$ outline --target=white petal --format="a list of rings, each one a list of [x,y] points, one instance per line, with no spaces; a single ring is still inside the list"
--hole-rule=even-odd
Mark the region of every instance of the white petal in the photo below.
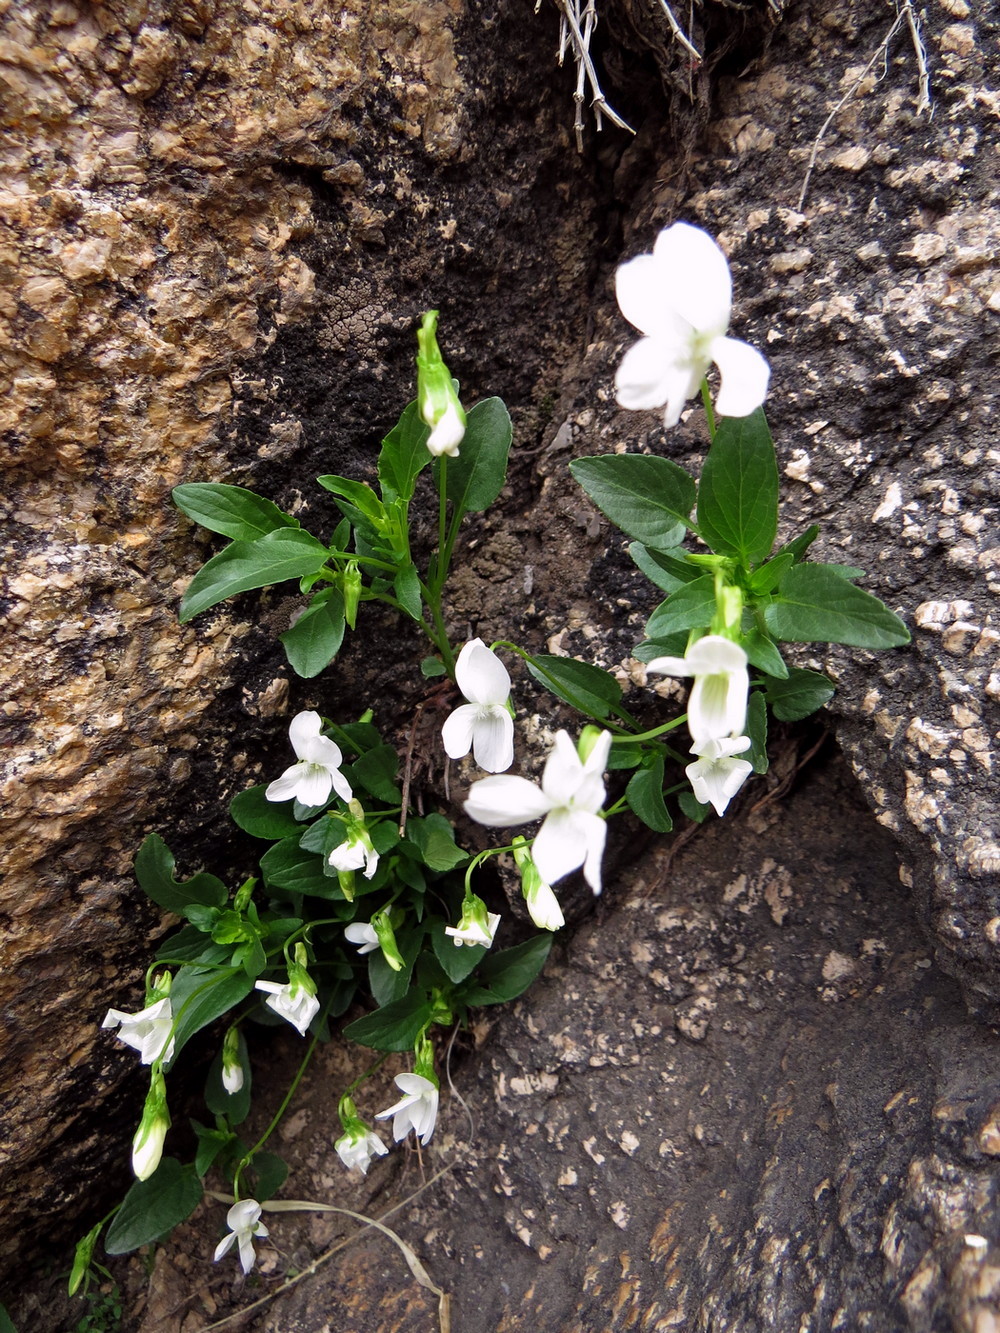
[[[551,885],[582,866],[587,856],[586,830],[582,823],[583,815],[564,809],[558,809],[548,815],[532,845],[532,858],[543,880]]]
[[[751,747],[752,742],[748,736],[731,736],[726,738],[708,740],[699,745],[692,747],[691,752],[699,757],[711,760],[723,758],[742,753]]]
[[[265,797],[268,801],[275,802],[290,800],[297,795],[300,776],[303,771],[298,763],[288,768],[280,777],[269,784],[265,791]]]
[[[346,803],[351,801],[353,794],[350,784],[344,775],[336,768],[328,770],[333,789],[340,798]]]
[[[553,931],[559,929],[566,923],[557,898],[549,884],[542,882],[530,894],[526,895],[526,905],[533,922],[538,928]]]
[[[473,732],[473,748],[475,761],[484,770],[491,773],[502,773],[511,767],[514,757],[514,729],[513,720],[505,708],[495,704],[492,708],[480,710]]]
[[[646,664],[647,673],[665,674],[670,676],[685,677],[693,674],[691,666],[685,658],[665,656],[654,659]]]
[[[690,339],[676,338],[648,337],[641,339],[627,351],[617,370],[615,379],[616,397],[619,404],[629,410],[651,410],[668,404],[679,415],[687,396],[692,373],[688,365]],[[706,358],[702,372],[707,369],[709,363]]]
[[[329,798],[332,785],[332,778],[328,769],[319,764],[303,763],[301,767],[296,794],[299,801],[306,806],[314,807],[324,805]]]
[[[615,282],[618,304],[625,318],[644,334],[651,335],[661,331],[665,319],[670,326],[670,308],[663,298],[659,267],[651,254],[643,254],[619,266],[616,272]]]
[[[752,771],[752,766],[748,761],[731,757],[725,757],[713,760],[703,758],[686,767],[685,771],[697,799],[704,804],[711,804],[719,816],[723,815],[732,798]]]
[[[446,752],[451,759],[459,759],[467,755],[472,747],[474,731],[474,723],[478,715],[479,710],[476,704],[463,704],[453,711],[446,720],[442,728],[442,742]]]
[[[589,773],[603,774],[607,766],[611,748],[612,739],[610,732],[602,731],[593,745],[584,765],[585,770]]]
[[[456,661],[455,676],[458,687],[469,702],[475,704],[505,704],[510,693],[511,683],[507,669],[499,658],[479,638],[467,642]]]
[[[554,745],[547,759],[542,778],[542,790],[553,808],[568,806],[578,792],[585,775],[585,771],[575,746],[565,730],[559,730],[556,735]],[[551,880],[543,871],[542,879]]]
[[[749,415],[765,401],[770,373],[769,364],[757,349],[742,341],[727,337],[716,339],[711,345],[711,355],[720,372],[721,382],[715,405],[718,414],[725,417],[743,417]]]
[[[430,453],[436,457],[446,454],[451,457],[459,457],[459,446],[463,440],[466,428],[453,404],[449,403],[448,408],[433,429],[427,441],[427,447]]]
[[[437,1094],[437,1089],[432,1081],[421,1075],[410,1072],[405,1072],[395,1076],[394,1081],[397,1087],[402,1091],[410,1095],[423,1096],[428,1096],[432,1093]]]
[[[322,720],[319,714],[314,711],[304,711],[297,714],[292,720],[289,727],[289,737],[294,751],[298,759],[305,758],[304,750],[311,741],[319,737],[322,725]]]
[[[336,847],[328,854],[328,864],[334,869],[344,872],[359,869],[366,863],[366,851],[359,840],[347,840]]]
[[[693,675],[724,673],[746,669],[748,660],[745,652],[739,644],[724,636],[709,634],[696,641],[688,650],[684,659],[687,667],[684,674]]]
[[[724,334],[728,326],[731,312],[732,290],[731,276],[727,259],[715,241],[702,229],[680,222],[660,232],[654,247],[653,255],[657,269],[657,284],[666,294],[670,307],[697,329]]]
[[[533,783],[522,777],[503,775],[480,780],[473,784],[464,805],[466,813],[477,822],[493,827],[505,827],[541,818],[552,808],[552,800]]]
[[[316,764],[333,769],[337,768],[343,763],[343,755],[339,746],[329,738],[324,736],[317,736],[309,740],[303,747],[303,752],[300,757]]]
[[[250,1235],[241,1231],[238,1235],[240,1261],[244,1274],[248,1274],[254,1265],[256,1256]]]
[[[607,828],[606,822],[595,814],[581,812],[576,816],[582,825],[585,820],[586,854],[583,869],[584,877],[596,896],[602,892],[601,871],[601,863],[606,840]]]
[[[220,1241],[215,1250],[212,1262],[216,1262],[224,1256],[231,1248],[237,1238],[236,1233],[231,1231]]]

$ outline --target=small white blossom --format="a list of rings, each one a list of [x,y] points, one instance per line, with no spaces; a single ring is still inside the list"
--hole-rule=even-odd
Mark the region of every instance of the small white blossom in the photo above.
[[[359,1121],[352,1124],[335,1144],[335,1149],[344,1165],[349,1169],[356,1168],[366,1175],[373,1156],[381,1157],[387,1154],[388,1149],[379,1136]]]
[[[165,1137],[171,1123],[167,1106],[165,1081],[160,1070],[154,1070],[139,1126],[134,1136],[132,1146],[132,1168],[137,1179],[143,1181],[153,1175],[160,1163]]]
[[[103,1030],[119,1025],[116,1035],[123,1043],[139,1052],[141,1064],[151,1064],[160,1058],[169,1063],[174,1051],[174,1040],[172,1036],[173,1018],[170,997],[164,997],[134,1015],[113,1009],[109,1010],[101,1025]]]
[[[312,1020],[321,1007],[314,991],[293,981],[283,984],[265,981],[257,981],[254,988],[268,994],[266,1005],[294,1026],[304,1036]]]
[[[713,361],[720,371],[721,385],[715,404],[721,416],[744,417],[764,402],[770,372],[765,358],[752,346],[727,336],[732,304],[732,283],[727,258],[711,237],[702,230],[680,222],[660,232],[652,253],[639,256],[617,268],[616,291],[621,312],[645,336],[625,354],[616,376],[616,399],[626,409],[647,410],[663,406],[665,426],[676,425],[686,401],[696,394]]]
[[[376,872],[379,861],[379,857],[366,830],[353,830],[343,842],[331,851],[328,857],[329,865],[340,872],[357,870],[364,866],[364,878],[371,879]]]
[[[244,1072],[241,1063],[229,1064],[224,1062],[222,1069],[222,1082],[226,1092],[232,1096],[241,1091],[244,1085]]]
[[[688,703],[688,727],[696,749],[708,741],[724,739],[742,734],[745,729],[749,683],[746,653],[740,645],[722,635],[706,635],[687,648],[684,658],[662,657],[649,662],[646,668],[647,672],[680,676],[693,676],[695,680]]]
[[[543,881],[551,884],[581,867],[595,895],[601,891],[601,863],[606,837],[606,823],[598,814],[606,797],[603,775],[611,744],[610,733],[602,732],[583,763],[567,732],[559,731],[543,772],[541,788],[524,778],[505,775],[483,779],[472,785],[464,810],[477,822],[493,827],[508,827],[544,817],[530,854]]]
[[[751,748],[751,741],[747,736],[716,740],[709,740],[692,749],[692,753],[700,757],[695,762],[687,766],[685,771],[697,799],[703,804],[711,804],[719,816],[723,815],[728,805],[753,770],[753,765],[747,760],[733,757]]]
[[[245,1199],[234,1204],[227,1213],[227,1225],[230,1229],[229,1233],[220,1241],[214,1253],[213,1262],[218,1262],[232,1247],[237,1242],[240,1263],[244,1274],[248,1274],[254,1265],[256,1257],[252,1241],[254,1237],[263,1238],[269,1235],[267,1227],[260,1222],[261,1206],[255,1199]]]
[[[538,928],[554,932],[564,926],[565,920],[560,904],[551,886],[539,877],[538,882],[524,892],[527,909],[533,922]]]
[[[432,429],[427,441],[427,447],[431,454],[437,457],[445,454],[451,457],[459,457],[459,447],[463,440],[466,428],[465,422],[453,403],[449,403],[446,409]]]
[[[501,918],[499,914],[488,913],[485,903],[477,897],[463,902],[463,912],[457,927],[446,927],[444,933],[452,938],[455,946],[480,946],[488,948],[492,945],[495,934]]]
[[[511,684],[507,669],[493,651],[477,638],[466,643],[458,657],[455,670],[456,683],[468,702],[452,712],[442,727],[442,740],[447,754],[453,759],[462,758],[472,750],[477,764],[489,773],[505,772],[513,762],[513,721],[507,707]]]
[[[399,1143],[413,1129],[422,1144],[426,1145],[432,1136],[438,1112],[439,1089],[434,1082],[424,1076],[414,1073],[401,1073],[393,1079],[398,1089],[405,1094],[401,1100],[386,1110],[376,1115],[376,1120],[394,1117],[392,1129],[394,1140]]]
[[[347,940],[358,948],[358,954],[364,955],[374,951],[380,947],[379,937],[373,926],[369,923],[356,922],[346,927],[344,932]]]
[[[332,790],[345,801],[350,801],[352,796],[350,785],[339,769],[344,759],[340,748],[335,742],[321,734],[322,720],[319,714],[313,711],[303,711],[296,715],[289,726],[289,737],[298,762],[287,769],[280,777],[269,784],[265,791],[266,800],[277,802],[296,798],[303,806],[316,807],[326,804]]]

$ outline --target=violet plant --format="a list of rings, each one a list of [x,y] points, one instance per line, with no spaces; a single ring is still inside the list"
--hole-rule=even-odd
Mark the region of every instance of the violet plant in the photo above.
[[[230,541],[195,575],[180,605],[185,622],[238,593],[296,579],[307,605],[280,639],[294,671],[310,679],[330,666],[368,601],[383,602],[420,630],[432,649],[418,666],[426,677],[447,676],[461,697],[442,726],[442,752],[455,761],[469,755],[486,774],[466,792],[464,814],[490,828],[538,827],[473,855],[458,844],[451,810],[414,811],[398,753],[382,737],[371,710],[355,721],[300,711],[288,729],[295,760],[279,777],[235,796],[230,815],[245,834],[266,844],[258,873],[234,891],[207,871],[181,881],[164,840],[149,836],[134,863],[139,884],[157,905],[184,920],[148,968],[145,1007],[134,1015],[111,1009],[104,1022],[150,1066],[150,1091],[132,1149],[136,1182],[110,1222],[104,1249],[121,1254],[163,1236],[202,1200],[210,1171],[227,1183],[228,1228],[215,1253],[218,1260],[235,1247],[245,1273],[254,1262],[253,1240],[268,1236],[260,1215],[297,1206],[273,1197],[285,1182],[286,1166],[267,1146],[317,1047],[360,994],[375,1006],[342,1032],[376,1052],[372,1066],[343,1092],[335,1148],[346,1168],[363,1172],[389,1149],[372,1122],[390,1121],[393,1140],[431,1141],[440,1105],[435,1033],[468,1021],[472,1009],[513,1000],[537,977],[564,917],[554,886],[577,869],[599,894],[608,818],[629,812],[656,832],[670,832],[678,807],[693,820],[724,812],[751,774],[766,772],[767,710],[783,722],[802,718],[826,703],[835,688],[825,675],[786,664],[779,644],[820,641],[877,650],[906,644],[909,634],[897,615],[855,585],[861,570],[806,559],[816,527],[778,546],[779,468],[762,406],[770,372],[760,352],[728,335],[732,285],[725,256],[707,234],[680,222],[660,234],[653,251],[619,267],[616,288],[623,313],[644,335],[621,362],[615,386],[622,407],[663,410],[667,427],[676,424],[689,398],[702,394],[710,443],[699,480],[666,457],[637,453],[577,459],[570,470],[596,507],[630,539],[630,557],[664,596],[633,653],[650,672],[693,679],[686,713],[648,724],[627,709],[616,677],[589,662],[530,651],[510,641],[451,643],[443,598],[461,524],[494,504],[504,484],[511,437],[510,415],[497,397],[465,410],[436,341],[436,311],[425,315],[418,335],[418,393],[383,442],[374,480],[321,476],[343,517],[327,543],[267,499],[239,486],[195,482],[174,490],[186,516]],[[511,676],[499,653],[523,661],[529,674],[580,715],[579,739],[560,729],[539,782],[511,773],[517,742]],[[239,1135],[250,1109],[251,1077],[246,1031],[250,1023],[289,1023],[308,1041],[300,1069],[264,1134],[251,1144]],[[192,1122],[198,1145],[193,1162],[162,1155],[170,1129],[166,1079],[192,1036],[226,1018],[226,1030],[204,1091],[211,1124]],[[494,948],[509,927],[478,893],[482,864],[508,853],[519,876],[527,912],[540,934]],[[411,548],[410,509],[427,466],[436,492],[437,545],[423,569]],[[400,1101],[362,1116],[355,1098],[388,1054],[407,1052],[414,1067],[395,1076]],[[82,1240],[70,1285],[85,1281],[101,1225]],[[714,404],[705,378],[713,362],[722,378]],[[676,732],[687,724],[691,761],[675,748]]]

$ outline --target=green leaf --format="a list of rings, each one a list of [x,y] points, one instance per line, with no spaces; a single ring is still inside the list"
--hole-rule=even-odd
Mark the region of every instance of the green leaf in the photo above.
[[[666,636],[686,630],[705,628],[709,626],[715,613],[716,605],[714,576],[705,575],[679,589],[658,606],[651,615],[645,627],[646,636],[652,640],[663,640]]]
[[[589,716],[603,720],[621,703],[622,689],[615,678],[599,667],[573,658],[550,655],[541,655],[525,659],[531,676],[558,697]]]
[[[488,953],[479,966],[477,974],[468,987],[459,992],[458,998],[465,1004],[471,1006],[483,1006],[507,1002],[522,994],[539,974],[548,956],[552,942],[552,935],[547,931],[521,944],[505,950]]]
[[[401,799],[401,794],[395,782],[399,761],[396,751],[391,746],[380,744],[362,755],[351,765],[351,775],[359,783],[374,797],[389,804],[398,804]]]
[[[422,659],[420,665],[421,674],[426,678],[434,678],[442,676],[446,674],[446,669],[442,661],[436,657],[429,657]]]
[[[174,878],[175,859],[159,834],[151,834],[143,842],[135,858],[134,871],[140,887],[157,905],[180,916],[191,903],[209,907],[222,907],[228,899],[228,891],[220,879],[206,872],[197,873],[185,882]]]
[[[803,560],[808,549],[819,535],[820,530],[818,525],[813,524],[800,535],[780,548],[775,558],[786,552],[792,554],[794,562],[798,563]]]
[[[750,664],[769,675],[779,678],[787,678],[788,670],[776,646],[770,638],[755,626],[742,635],[740,642],[746,652]]]
[[[749,751],[740,756],[752,763],[754,772],[758,774],[766,773],[769,766],[767,751],[767,706],[763,694],[757,689],[750,693],[748,701],[746,729],[746,735],[751,739],[751,746]]]
[[[697,493],[697,518],[702,537],[715,552],[737,557],[745,567],[768,556],[777,534],[779,482],[774,446],[762,408],[758,407],[750,416],[725,418],[720,422],[703,467]]]
[[[413,989],[402,998],[371,1013],[347,1025],[343,1031],[350,1040],[383,1051],[411,1051],[417,1038],[430,1021],[434,1009],[420,990]]]
[[[662,755],[656,757],[651,765],[636,772],[627,784],[626,797],[633,812],[645,824],[657,832],[666,833],[672,830],[673,822],[665,806],[663,792],[664,770],[664,759]]]
[[[209,969],[194,965],[185,965],[175,975],[170,995],[173,1014],[177,1024],[174,1037],[175,1049],[170,1061],[164,1063],[164,1069],[172,1068],[187,1041],[199,1031],[242,1002],[253,989],[253,982],[243,970],[229,973],[225,970]]]
[[[495,397],[480,402],[468,413],[466,431],[460,447],[459,457],[447,459],[447,497],[453,504],[456,516],[471,512],[485,511],[497,498],[504,485],[509,451],[512,439],[512,425],[506,406],[500,398]],[[439,478],[442,459],[434,463],[435,479]]]
[[[856,587],[845,577],[822,565],[805,563],[793,566],[781,581],[775,600],[765,608],[764,615],[768,629],[777,639],[795,642],[831,642],[872,649],[902,646],[911,640],[905,624],[878,599]]]
[[[252,1157],[251,1168],[253,1179],[253,1197],[262,1202],[271,1198],[287,1179],[288,1173],[287,1163],[279,1155],[266,1151],[259,1151]]]
[[[645,640],[636,645],[632,652],[633,657],[640,662],[648,663],[659,657],[683,657],[688,641],[688,631],[680,631],[654,640]]]
[[[229,1131],[208,1128],[193,1119],[190,1122],[197,1139],[196,1153],[194,1166],[198,1176],[204,1178],[221,1153],[235,1140],[236,1136]]]
[[[231,952],[227,947],[208,942],[204,932],[192,925],[183,927],[165,940],[155,955],[156,961],[175,960],[210,965],[229,962]]]
[[[310,605],[287,631],[279,636],[289,663],[299,676],[306,679],[315,677],[329,665],[341,647],[346,627],[343,597],[338,588],[328,587],[314,596]]]
[[[347,499],[348,503],[365,517],[376,531],[380,533],[386,531],[388,524],[385,506],[371,487],[367,483],[331,474],[318,477],[317,481],[319,485],[339,498]]]
[[[456,845],[453,827],[444,815],[433,813],[423,818],[407,820],[406,830],[407,838],[419,848],[424,864],[431,870],[439,873],[448,871],[467,862],[468,854]]]
[[[702,803],[695,797],[693,791],[685,790],[678,793],[678,802],[684,814],[697,824],[701,824],[712,810],[712,805]]]
[[[230,802],[229,811],[231,817],[238,827],[253,837],[276,841],[301,831],[302,827],[295,819],[292,812],[293,801],[274,802],[267,800],[265,795],[267,783],[238,793]]]
[[[204,528],[236,540],[254,540],[278,529],[297,529],[301,526],[296,519],[286,514],[270,501],[241,486],[209,483],[191,483],[175,487],[172,492],[174,503],[190,518]]]
[[[465,980],[475,969],[488,950],[485,946],[456,945],[453,937],[446,935],[445,930],[448,923],[436,918],[431,924],[431,941],[435,955],[451,983],[459,983]]]
[[[750,580],[750,589],[753,594],[762,595],[769,593],[776,587],[788,570],[795,562],[793,553],[788,550],[784,550],[752,573]]]
[[[249,1114],[251,1103],[251,1067],[245,1039],[241,1030],[238,1034],[238,1057],[243,1070],[244,1079],[242,1088],[234,1094],[228,1093],[222,1081],[222,1050],[217,1053],[208,1073],[204,1096],[209,1111],[214,1115],[227,1117],[230,1124],[237,1125],[243,1122]]]
[[[404,410],[397,424],[384,439],[378,461],[378,474],[383,499],[387,505],[397,499],[407,502],[413,497],[417,475],[432,459],[427,447],[429,428],[420,420],[417,402],[413,400]]]
[[[302,834],[298,833],[277,843],[261,858],[260,866],[267,884],[285,891],[328,899],[342,900],[344,896],[336,876],[327,876],[324,872],[324,858],[298,846]]]
[[[797,721],[809,715],[828,702],[835,692],[835,686],[824,674],[803,669],[791,668],[786,679],[767,680],[765,688],[767,700],[776,718],[782,721]]]
[[[643,455],[605,455],[575,460],[569,466],[572,474],[598,508],[620,529],[646,546],[659,551],[671,551],[679,545],[695,501],[696,492],[694,480],[683,468],[665,458]]]
[[[18,1333],[5,1307],[0,1304],[0,1333]],[[69,1294],[71,1295],[75,1294],[75,1288],[71,1288]]]
[[[202,1198],[202,1187],[193,1164],[183,1165],[175,1159],[164,1158],[155,1172],[146,1181],[136,1181],[129,1190],[110,1226],[105,1241],[105,1252],[111,1256],[128,1253],[163,1236],[190,1216]]]
[[[422,610],[423,606],[418,572],[414,564],[411,563],[399,570],[394,579],[393,584],[396,598],[407,613],[414,620],[418,622],[422,621]]]
[[[632,543],[629,547],[629,553],[635,564],[658,588],[670,594],[686,584],[694,581],[703,576],[703,570],[698,566],[686,560],[684,549],[679,547],[669,551],[653,551],[640,543]]]
[[[329,558],[327,548],[305,531],[282,528],[254,541],[234,541],[206,563],[192,579],[181,602],[179,617],[184,624],[207,609],[236,594],[318,572]]]
[[[395,937],[404,965],[398,972],[391,968],[380,949],[375,950],[367,955],[369,988],[378,1007],[386,1006],[404,997],[409,987],[415,961],[423,943],[424,927],[402,928]]]

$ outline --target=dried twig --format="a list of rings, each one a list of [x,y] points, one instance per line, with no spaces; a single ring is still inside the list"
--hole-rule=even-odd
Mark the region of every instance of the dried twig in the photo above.
[[[886,35],[858,78],[829,113],[814,141],[796,210],[800,213],[804,206],[811,178],[821,144],[830,125],[839,112],[851,99],[880,59],[883,63],[882,78],[887,73],[889,44],[904,22],[908,25],[913,43],[918,65],[919,91],[917,113],[931,109],[929,72],[925,50],[920,33],[919,24],[912,7],[912,0],[896,0],[896,16]]]
[[[586,0],[585,6],[581,6],[581,0],[554,0],[560,13],[560,36],[557,62],[562,66],[567,49],[571,51],[577,66],[577,84],[574,93],[575,110],[574,129],[578,152],[583,152],[583,131],[584,127],[583,106],[586,99],[586,87],[589,83],[592,107],[598,131],[602,128],[602,114],[618,127],[634,133],[633,129],[608,103],[602,91],[596,69],[590,54],[590,44],[598,23],[598,18],[595,0]],[[535,12],[542,2],[538,0]]]
[[[679,24],[666,0],[659,0],[676,41],[687,50],[694,60],[701,62],[702,56],[692,43]]]

